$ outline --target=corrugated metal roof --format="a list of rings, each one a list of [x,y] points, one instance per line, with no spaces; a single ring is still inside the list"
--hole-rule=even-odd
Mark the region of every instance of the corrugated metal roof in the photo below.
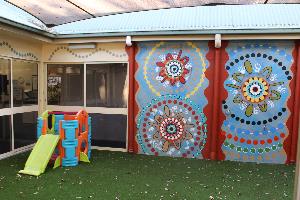
[[[235,5],[201,6],[143,11],[111,15],[74,22],[48,28],[39,20],[26,12],[2,0],[0,0],[0,21],[6,23],[52,37],[75,37],[98,36],[113,36],[136,35],[191,34],[239,33],[300,33],[300,4],[277,4]]]
[[[193,31],[236,30],[252,30],[281,29],[300,29],[300,4],[295,4],[291,5],[287,4],[258,5],[231,5],[205,6],[178,8],[156,10],[144,11],[106,16],[79,21],[57,26],[52,29],[53,32],[59,34],[76,34],[111,33],[125,33],[171,31]]]

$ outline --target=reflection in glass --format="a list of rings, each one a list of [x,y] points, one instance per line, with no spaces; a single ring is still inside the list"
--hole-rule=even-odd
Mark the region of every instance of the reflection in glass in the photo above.
[[[16,107],[26,105],[37,105],[38,103],[38,65],[39,64],[30,62],[19,60],[13,60],[12,67],[13,65],[13,99],[14,107]]]
[[[11,152],[11,140],[12,142],[11,135],[11,129],[10,116],[0,116],[0,154],[9,152],[10,150]]]
[[[55,105],[76,106],[83,106],[83,64],[49,64],[47,67],[48,80],[47,93],[48,105]]]
[[[123,63],[111,63],[109,64],[87,64],[87,90],[86,88],[87,95],[87,106],[94,107],[106,107],[123,108],[127,108],[128,86],[126,78],[127,76],[127,64]]]
[[[90,113],[89,115],[91,116],[92,120],[92,145],[96,146],[107,147],[122,148],[126,148],[126,142],[127,120],[127,116],[125,115],[111,114],[96,114]]]
[[[24,113],[14,114],[14,142],[15,148],[17,148],[32,144],[36,142],[36,130],[38,113],[36,112],[26,112],[28,113]]]
[[[0,58],[0,109],[3,108],[9,108],[10,106],[10,78],[11,74],[10,67],[10,60]]]

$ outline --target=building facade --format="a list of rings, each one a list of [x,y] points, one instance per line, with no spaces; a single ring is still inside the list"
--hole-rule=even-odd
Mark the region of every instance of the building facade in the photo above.
[[[205,16],[221,8],[203,8],[195,7],[123,14],[62,25],[55,27],[49,31],[18,22],[18,26],[2,19],[0,34],[0,138],[0,157],[6,157],[31,148],[36,139],[36,116],[46,110],[59,111],[76,111],[85,108],[92,118],[92,144],[94,148],[133,152],[149,155],[266,163],[295,163],[299,126],[300,59],[298,14],[293,21],[282,19],[271,24],[266,20],[256,21],[212,20],[210,24],[195,20],[193,16]],[[267,18],[272,21],[272,12],[279,9],[297,11],[297,6],[273,7]],[[156,24],[150,20],[166,15],[167,24]],[[167,21],[177,15],[185,17],[187,23]],[[133,20],[124,20],[124,24],[113,23],[109,20],[119,20],[128,18]],[[262,8],[249,6],[253,11],[249,15],[259,12]],[[144,24],[132,22],[143,16]],[[230,17],[239,17],[235,12],[223,12],[236,15]],[[230,9],[241,10],[230,5]]]

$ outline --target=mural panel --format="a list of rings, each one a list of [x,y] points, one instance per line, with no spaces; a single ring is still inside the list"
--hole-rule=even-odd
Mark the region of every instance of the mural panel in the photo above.
[[[136,60],[138,67],[135,77],[139,88],[136,94],[136,101],[139,108],[139,112],[136,119],[137,129],[137,142],[139,146],[139,152],[152,155],[165,155],[177,157],[193,157],[202,158],[201,150],[205,147],[207,127],[206,126],[206,117],[203,112],[203,108],[206,106],[207,102],[204,92],[208,85],[208,81],[205,76],[205,72],[208,66],[205,56],[208,50],[206,42],[146,42],[138,44],[138,52],[136,56]]]
[[[269,42],[267,43],[251,41],[246,43],[236,42],[230,42],[226,50],[229,56],[225,68],[228,74],[228,79],[224,82],[224,86],[229,95],[222,103],[223,112],[227,118],[222,125],[222,130],[221,134],[226,137],[222,147],[223,152],[227,160],[231,160],[272,163],[285,163],[287,156],[283,148],[283,144],[289,133],[286,123],[290,115],[290,112],[287,106],[287,101],[290,96],[290,92],[289,83],[293,76],[291,70],[291,66],[293,62],[292,54],[294,43],[286,41],[282,43]]]

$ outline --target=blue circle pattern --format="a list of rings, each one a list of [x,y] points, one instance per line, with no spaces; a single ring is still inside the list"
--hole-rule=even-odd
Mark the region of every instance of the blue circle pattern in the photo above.
[[[202,122],[204,128],[203,132],[204,132],[202,140],[202,144],[199,148],[194,154],[194,157],[199,157],[200,154],[201,156],[201,152],[205,146],[206,142],[207,134],[207,126],[206,121],[207,119],[203,112],[201,107],[188,98],[184,98],[180,96],[176,95],[163,95],[152,100],[151,103],[150,103],[142,109],[139,115],[137,122],[137,127],[138,131],[137,138],[138,142],[140,145],[142,150],[144,154],[149,154],[149,151],[145,145],[143,141],[143,136],[142,138],[143,133],[141,132],[142,126],[141,128],[142,122],[142,121],[145,117],[146,112],[148,111],[150,107],[160,101],[172,99],[170,100],[180,100],[187,103],[188,105],[192,107],[195,112],[202,118],[198,120]]]
[[[288,135],[287,127],[285,123],[289,117],[290,113],[287,108],[287,101],[290,96],[289,81],[291,80],[292,76],[290,69],[293,59],[291,52],[294,46],[293,42],[289,43],[272,42],[268,43],[255,42],[251,41],[243,44],[236,42],[231,42],[226,50],[229,55],[229,59],[225,66],[228,73],[228,79],[223,83],[228,93],[228,97],[224,101],[223,112],[227,119],[223,122],[222,129],[224,132],[236,135],[240,138],[262,140],[275,137],[280,138],[281,133]],[[276,78],[276,82],[283,81],[285,90],[286,91],[280,92],[281,96],[280,100],[273,101],[273,107],[268,106],[267,112],[260,112],[249,117],[245,116],[244,113],[239,104],[233,102],[233,100],[236,89],[231,88],[226,86],[226,84],[233,84],[231,77],[233,73],[237,72],[243,66],[243,62],[238,62],[241,57],[243,61],[248,60],[255,67],[256,65],[262,68],[269,66],[272,68],[272,73]],[[235,146],[241,146],[241,148],[265,148],[268,144],[260,145],[259,143],[256,147],[251,144],[241,143],[238,141],[229,140]],[[285,156],[279,155],[280,147],[276,150],[279,156],[272,160],[257,160],[257,156],[254,162],[261,162],[284,163],[286,158]],[[237,153],[235,150],[223,145],[223,151],[233,152]],[[283,142],[282,138],[278,141],[273,141],[273,144],[277,145]],[[226,157],[226,159],[239,160],[238,158]],[[254,56],[259,54],[268,56],[265,57],[261,56]],[[254,122],[253,123],[244,123],[247,121]],[[250,55],[246,59],[244,55]],[[268,123],[265,124],[261,123],[264,121]],[[251,153],[243,153],[249,155]]]

